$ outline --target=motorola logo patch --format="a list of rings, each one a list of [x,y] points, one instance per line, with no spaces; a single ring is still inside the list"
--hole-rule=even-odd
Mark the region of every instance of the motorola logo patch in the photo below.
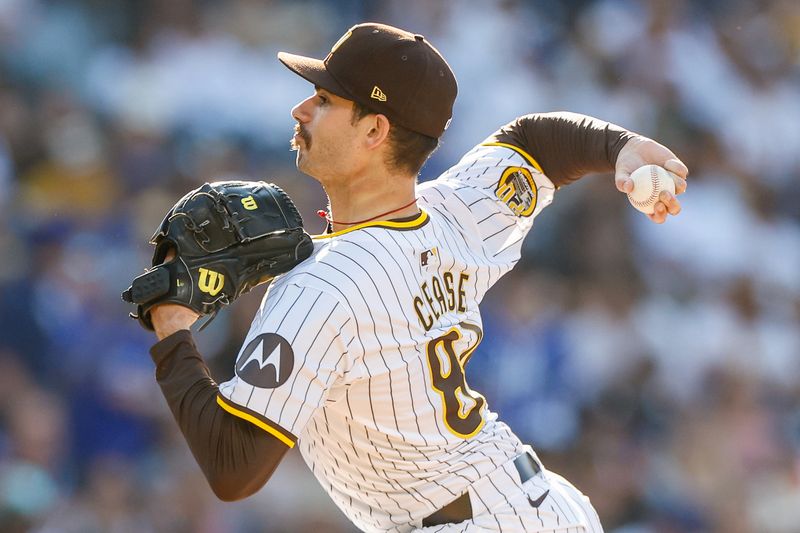
[[[247,345],[237,361],[236,370],[238,376],[251,385],[263,388],[276,388],[285,383],[291,374],[294,366],[294,356],[292,348],[288,341],[279,335],[272,333],[266,333],[258,336]]]

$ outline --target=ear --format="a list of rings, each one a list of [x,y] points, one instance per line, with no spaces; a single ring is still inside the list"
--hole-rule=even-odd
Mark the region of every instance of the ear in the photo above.
[[[368,123],[368,129],[366,133],[365,140],[366,147],[369,149],[375,149],[381,146],[386,142],[391,126],[390,122],[386,116],[382,114],[374,114],[365,117],[364,121]]]

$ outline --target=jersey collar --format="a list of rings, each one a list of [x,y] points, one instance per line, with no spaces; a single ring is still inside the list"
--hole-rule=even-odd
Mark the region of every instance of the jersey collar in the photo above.
[[[429,221],[429,215],[425,210],[420,208],[420,214],[411,220],[395,221],[390,220],[365,222],[365,223],[355,225],[340,231],[319,235],[311,236],[315,240],[321,240],[346,234],[358,230],[370,227],[376,227],[403,231],[414,230],[423,226]]]

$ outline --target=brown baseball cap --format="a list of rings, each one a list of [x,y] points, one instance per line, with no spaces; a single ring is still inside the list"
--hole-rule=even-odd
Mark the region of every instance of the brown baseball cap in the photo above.
[[[456,79],[450,67],[443,57],[423,36],[387,25],[375,23],[364,23],[352,27],[338,40],[324,60],[280,52],[277,57],[285,66],[310,82],[339,96],[362,104],[374,112],[386,115],[390,120],[413,131],[435,138],[440,137],[449,124],[457,91]]]

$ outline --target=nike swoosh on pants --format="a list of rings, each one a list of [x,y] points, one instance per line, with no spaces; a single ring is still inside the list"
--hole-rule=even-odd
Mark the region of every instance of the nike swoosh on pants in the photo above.
[[[532,507],[537,508],[540,506],[549,493],[549,489],[548,488],[541,496],[535,500],[531,500],[529,496],[528,499],[529,503]]]

